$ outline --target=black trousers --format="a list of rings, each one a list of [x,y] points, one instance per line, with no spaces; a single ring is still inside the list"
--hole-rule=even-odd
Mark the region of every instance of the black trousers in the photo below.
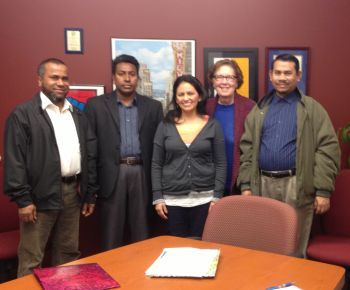
[[[149,199],[142,165],[133,165],[121,164],[118,179],[113,193],[108,199],[100,199],[97,205],[97,209],[99,216],[102,234],[102,250],[107,250],[121,246],[125,244],[125,232],[130,233],[130,242],[134,242],[143,240],[149,237],[147,211]]]
[[[203,232],[204,227],[207,216],[210,203],[207,203],[202,205],[191,207],[167,206],[168,212],[168,228],[170,235],[182,237],[201,237]]]

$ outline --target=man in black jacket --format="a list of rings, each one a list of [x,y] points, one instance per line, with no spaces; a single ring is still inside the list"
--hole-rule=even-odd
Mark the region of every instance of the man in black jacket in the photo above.
[[[148,218],[152,209],[151,204],[151,174],[150,170],[153,146],[153,140],[156,129],[163,117],[161,103],[149,97],[137,94],[136,90],[139,77],[139,63],[132,55],[120,55],[112,62],[112,72],[116,90],[110,93],[90,99],[85,107],[85,111],[91,124],[98,141],[98,158],[97,165],[100,190],[98,194],[97,211],[100,217],[102,233],[102,249],[107,250],[125,244],[124,230],[128,226],[131,242],[142,240],[148,238]]]
[[[41,91],[36,94],[32,100],[16,107],[7,120],[5,130],[4,187],[6,193],[18,206],[20,222],[20,242],[18,250],[19,265],[18,270],[18,277],[31,273],[32,269],[40,266],[43,259],[46,245],[50,234],[52,243],[52,264],[57,265],[71,261],[78,258],[80,254],[78,247],[79,221],[81,202],[83,202],[82,213],[86,217],[94,212],[95,194],[98,189],[96,185],[96,165],[95,161],[96,141],[94,136],[88,127],[88,123],[84,115],[74,109],[65,98],[69,89],[68,68],[60,59],[51,58],[41,62],[38,68],[38,83]]]

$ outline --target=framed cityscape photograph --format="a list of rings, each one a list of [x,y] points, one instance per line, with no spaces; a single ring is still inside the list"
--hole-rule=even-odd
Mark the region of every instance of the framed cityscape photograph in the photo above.
[[[66,97],[69,102],[80,111],[84,111],[85,105],[88,99],[92,97],[104,94],[105,89],[103,85],[70,85],[70,89]]]
[[[309,77],[310,55],[310,49],[307,47],[282,47],[278,48],[274,47],[267,47],[266,50],[266,67],[265,71],[266,77],[266,93],[270,92],[273,88],[270,80],[269,73],[271,69],[272,62],[278,55],[283,54],[291,54],[295,56],[299,61],[300,68],[302,75],[300,82],[298,84],[298,88],[306,94],[308,93],[309,81]]]
[[[195,40],[174,40],[152,39],[135,39],[111,38],[112,54],[112,59],[121,54],[128,54],[133,56],[139,61],[140,65],[139,75],[140,77],[138,84],[137,93],[144,95],[149,96],[160,101],[165,109],[167,109],[172,97],[172,87],[175,79],[183,74],[188,74],[195,75]]]
[[[213,88],[208,79],[208,73],[211,66],[218,61],[224,59],[232,59],[236,61],[242,71],[243,77],[243,85],[236,91],[241,95],[257,100],[258,84],[258,80],[257,76],[258,72],[258,48],[204,48],[204,70],[205,86],[208,91],[209,96],[214,96],[215,94],[214,88]]]

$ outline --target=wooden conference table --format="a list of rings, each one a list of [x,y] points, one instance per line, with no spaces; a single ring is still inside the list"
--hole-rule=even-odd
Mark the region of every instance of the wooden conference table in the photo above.
[[[341,289],[344,283],[344,269],[337,266],[270,253],[231,246],[195,240],[166,236],[160,236],[81,259],[68,264],[77,264],[98,262],[121,286],[120,290],[156,290],[160,289],[169,290],[196,290],[207,289],[213,290],[238,289],[261,290],[268,287],[292,281],[300,288],[306,290],[319,289]],[[220,248],[221,252],[216,277],[203,279],[187,278],[152,278],[145,276],[145,271],[155,260],[160,254],[163,248],[176,247],[182,247],[187,246],[202,248]],[[23,277],[0,285],[0,289],[28,289],[33,290],[41,288],[35,277],[31,274]]]

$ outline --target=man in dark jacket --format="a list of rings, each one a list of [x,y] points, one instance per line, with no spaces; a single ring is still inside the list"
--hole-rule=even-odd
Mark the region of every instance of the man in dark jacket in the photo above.
[[[31,273],[32,269],[41,266],[47,242],[50,235],[52,243],[52,264],[56,265],[68,262],[78,258],[80,254],[78,247],[79,221],[81,202],[83,200],[82,214],[87,217],[94,212],[95,193],[98,189],[95,183],[96,177],[95,152],[96,148],[96,140],[88,127],[88,123],[84,116],[73,108],[65,98],[69,89],[68,68],[60,59],[50,58],[39,64],[38,71],[38,83],[41,91],[30,101],[20,105],[11,113],[6,122],[5,135],[4,184],[5,193],[18,205],[18,209],[20,221],[20,242],[18,250],[19,265],[18,270],[18,277]]]
[[[139,62],[131,55],[120,55],[113,60],[112,67],[113,79],[117,89],[110,93],[90,99],[85,107],[85,111],[91,124],[98,141],[98,159],[97,163],[98,173],[98,181],[100,188],[98,195],[97,209],[100,219],[102,234],[102,249],[106,250],[123,245],[126,241],[124,232],[127,225],[131,242],[139,241],[145,239],[149,236],[148,227],[148,218],[151,209],[151,174],[150,170],[153,146],[153,139],[158,125],[163,117],[161,103],[148,97],[136,93],[137,84],[139,79]]]

